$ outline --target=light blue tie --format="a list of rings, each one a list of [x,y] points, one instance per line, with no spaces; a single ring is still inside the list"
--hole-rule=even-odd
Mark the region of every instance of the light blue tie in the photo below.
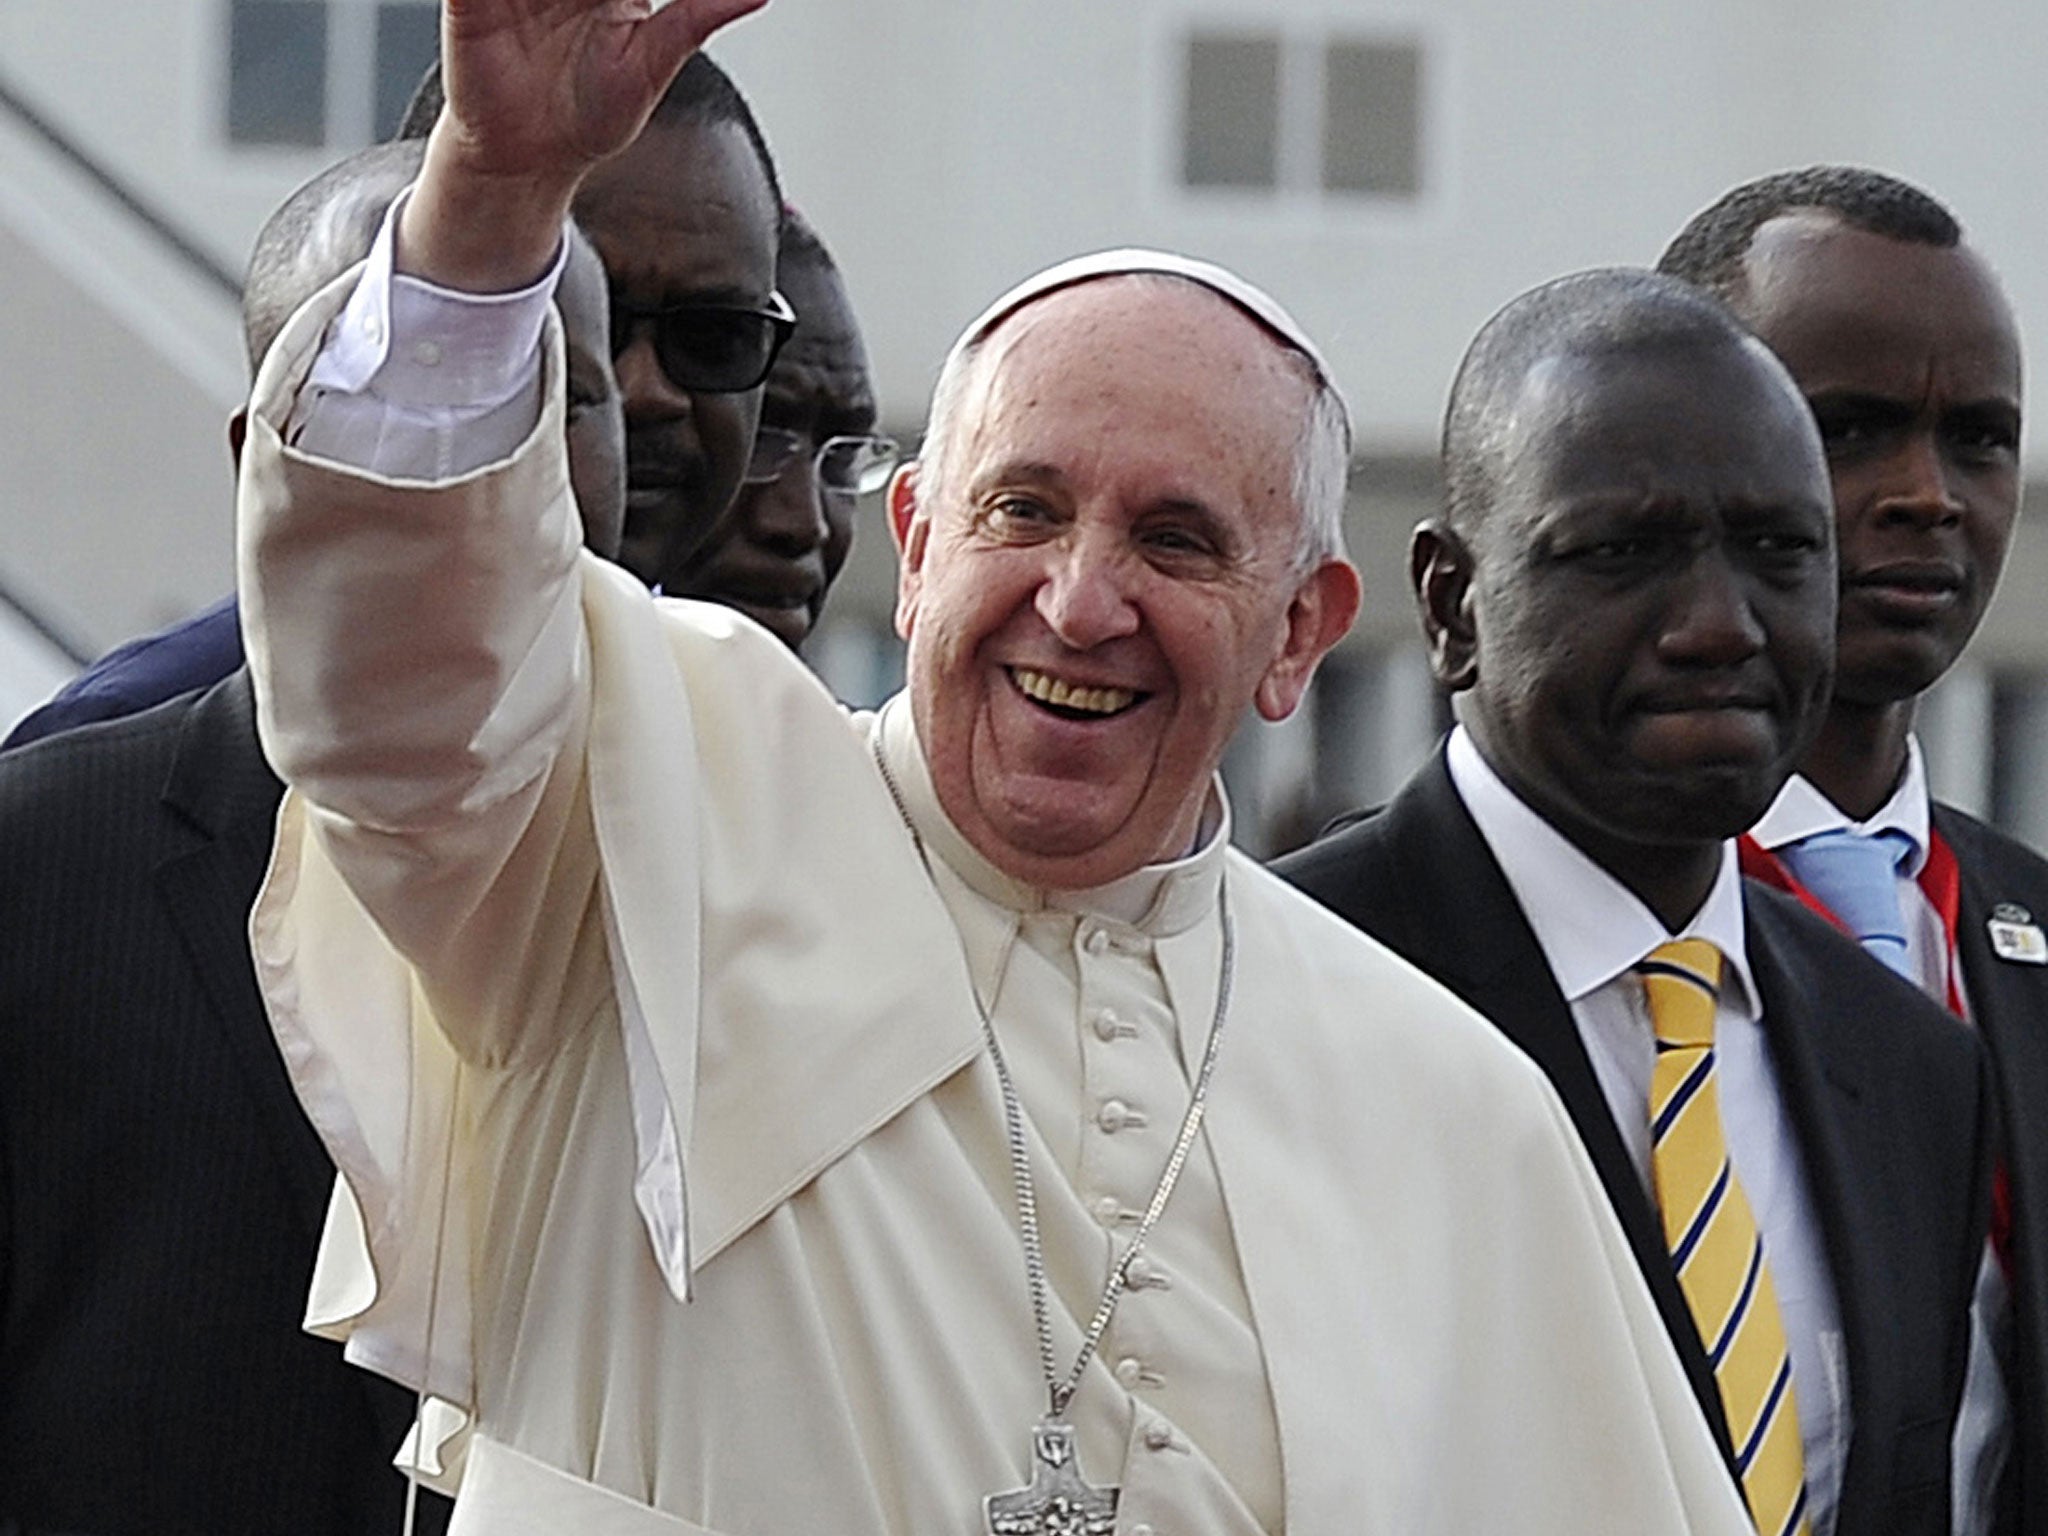
[[[1892,828],[1868,835],[1836,828],[1810,836],[1780,849],[1778,853],[1801,883],[1852,931],[1870,954],[1907,980],[1917,982],[1910,965],[1904,921],[1898,895],[1899,870],[1914,848],[1907,834]]]

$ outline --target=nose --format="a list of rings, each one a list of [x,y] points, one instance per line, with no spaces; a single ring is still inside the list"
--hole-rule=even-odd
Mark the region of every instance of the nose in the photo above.
[[[1706,668],[1733,667],[1762,652],[1767,637],[1756,615],[1745,578],[1719,546],[1696,555],[1677,582],[1658,643],[1659,656],[1671,665]]]
[[[746,516],[753,536],[762,545],[787,556],[801,557],[822,546],[828,533],[820,489],[808,445],[804,453],[771,482],[748,489]]]
[[[690,397],[675,386],[661,366],[648,323],[635,324],[625,347],[614,355],[613,364],[624,414],[628,421],[645,421],[677,418],[689,415]]]
[[[1118,555],[1084,536],[1050,547],[1050,563],[1036,596],[1036,611],[1060,641],[1074,650],[1084,650],[1137,632],[1140,616],[1128,589],[1128,568]]]
[[[1886,480],[1874,506],[1881,523],[1923,527],[1947,527],[1959,523],[1965,508],[1953,485],[1939,442],[1932,430],[1910,434],[1888,467]]]

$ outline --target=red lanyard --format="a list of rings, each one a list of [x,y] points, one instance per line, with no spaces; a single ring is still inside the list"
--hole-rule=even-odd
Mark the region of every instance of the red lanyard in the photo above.
[[[1930,844],[1927,858],[1916,880],[1922,892],[1941,920],[1947,948],[1944,970],[1947,1005],[1958,1017],[1966,1017],[1956,953],[1956,935],[1959,921],[1960,881],[1959,867],[1952,850],[1937,829],[1930,828]],[[1799,882],[1782,860],[1746,834],[1737,841],[1741,874],[1794,896],[1809,909],[1846,932],[1844,925],[1812,892]]]
[[[1919,887],[1941,920],[1947,944],[1945,975],[1948,1008],[1959,1017],[1966,1018],[1956,948],[1960,898],[1960,873],[1955,854],[1937,829],[1930,828],[1930,844],[1927,858],[1918,876]],[[1742,874],[1790,894],[1838,928],[1848,931],[1837,917],[1794,877],[1781,859],[1746,835],[1738,840],[1738,858]],[[1992,1241],[2009,1278],[2011,1271],[2010,1248],[2011,1213],[2007,1172],[2002,1159],[1993,1184]]]

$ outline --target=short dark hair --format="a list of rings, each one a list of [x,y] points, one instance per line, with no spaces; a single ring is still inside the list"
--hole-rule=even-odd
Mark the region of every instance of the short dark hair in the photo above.
[[[650,123],[718,125],[729,123],[738,127],[755,153],[776,206],[782,205],[781,185],[775,162],[755,115],[734,82],[707,54],[699,51],[687,60],[654,109]],[[426,138],[439,116],[444,100],[439,59],[428,67],[407,106],[394,137],[400,139]]]
[[[245,343],[253,372],[293,312],[328,283],[367,255],[392,201],[419,174],[424,144],[409,141],[370,146],[320,173],[291,194],[268,219],[256,237],[243,285],[242,310]]]
[[[1683,280],[1638,268],[1606,268],[1582,272],[1548,282],[1515,298],[1484,324],[1468,348],[1451,386],[1441,443],[1446,516],[1455,528],[1470,529],[1491,507],[1508,475],[1507,452],[1514,411],[1527,375],[1538,363],[1556,357],[1750,344],[1748,333],[1724,305]]]
[[[1734,188],[1692,218],[1658,257],[1657,271],[1684,279],[1732,303],[1742,290],[1745,257],[1760,227],[1792,211],[1811,209],[1831,213],[1856,229],[1901,241],[1945,248],[1958,246],[1964,232],[1952,213],[1935,198],[1907,182],[1874,170],[1854,166],[1820,165],[1766,175]]]
[[[830,271],[837,271],[837,265],[816,229],[805,214],[793,204],[783,204],[778,240],[778,269],[793,264],[809,263]]]

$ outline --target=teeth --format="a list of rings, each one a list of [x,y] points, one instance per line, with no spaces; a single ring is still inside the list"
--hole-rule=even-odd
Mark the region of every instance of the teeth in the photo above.
[[[1027,668],[1013,668],[1012,675],[1018,687],[1030,698],[1055,706],[1088,713],[1108,715],[1117,713],[1133,704],[1137,696],[1134,690],[1115,687],[1096,688],[1070,685],[1066,682]]]

